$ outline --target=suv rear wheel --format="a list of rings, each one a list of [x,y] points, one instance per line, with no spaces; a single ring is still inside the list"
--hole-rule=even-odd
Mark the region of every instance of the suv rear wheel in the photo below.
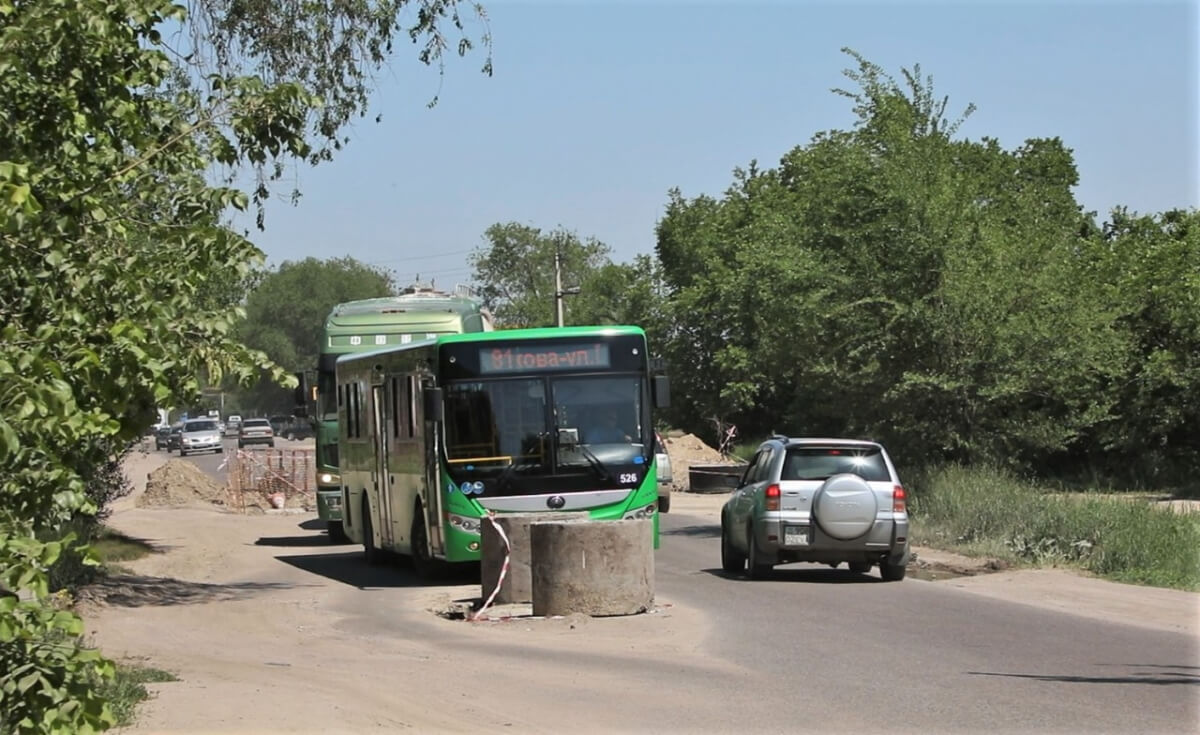
[[[733,548],[726,524],[722,517],[721,538],[721,561],[723,571],[729,573],[740,573],[744,572],[746,564],[746,557],[738,552]]]
[[[757,542],[754,535],[752,526],[747,528],[747,566],[748,576],[752,579],[762,579],[768,576],[773,570],[773,565],[761,561]]]
[[[893,564],[885,560],[880,563],[880,570],[881,578],[885,581],[899,581],[903,580],[906,574],[906,565],[902,564]]]

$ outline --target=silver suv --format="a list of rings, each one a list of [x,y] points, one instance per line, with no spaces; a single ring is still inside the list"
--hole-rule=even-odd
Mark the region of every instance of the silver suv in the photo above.
[[[721,512],[722,569],[733,574],[747,571],[752,579],[766,576],[775,565],[794,562],[818,562],[835,566],[846,561],[851,572],[866,573],[876,564],[884,581],[903,580],[909,558],[909,528],[905,493],[888,453],[880,443],[856,440],[775,437],[761,444]]]
[[[661,514],[669,512],[671,497],[671,487],[673,480],[673,476],[670,458],[661,436],[655,431],[655,461],[657,470],[658,490],[658,509]]]

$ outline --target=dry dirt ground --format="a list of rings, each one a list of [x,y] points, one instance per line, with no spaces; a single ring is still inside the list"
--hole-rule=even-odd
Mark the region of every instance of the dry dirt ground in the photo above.
[[[109,524],[126,534],[151,542],[158,552],[126,565],[130,572],[95,587],[80,605],[92,641],[111,657],[145,663],[173,672],[181,681],[150,685],[155,697],[143,705],[131,733],[200,732],[364,732],[368,731],[465,732],[511,728],[511,732],[550,732],[543,723],[571,721],[570,705],[538,700],[538,721],[489,720],[489,711],[527,693],[503,690],[503,683],[468,701],[434,683],[452,680],[490,654],[470,642],[505,640],[539,662],[533,675],[551,690],[563,676],[571,677],[570,652],[623,650],[625,657],[670,658],[678,664],[714,670],[722,668],[699,648],[710,631],[703,612],[662,600],[657,614],[617,619],[562,619],[515,625],[472,625],[441,619],[427,612],[478,592],[478,586],[388,589],[386,599],[412,612],[402,623],[435,635],[439,626],[456,626],[466,645],[435,649],[423,635],[388,635],[351,611],[379,587],[347,585],[279,562],[280,543],[297,536],[297,523],[309,516],[275,513],[230,513],[218,487],[187,467],[163,468],[167,454],[134,452],[125,464],[135,492],[117,503]],[[1145,627],[1200,635],[1199,594],[1110,583],[1057,569],[957,576],[942,582],[980,594]],[[724,495],[676,492],[671,513],[716,519]],[[412,661],[423,672],[404,689],[381,687],[373,661]],[[918,547],[918,563],[941,565],[968,574],[986,571],[986,562]],[[599,683],[596,697],[635,696],[617,683]],[[151,473],[155,479],[174,478],[169,486],[146,485]],[[277,539],[276,547],[261,545],[264,539]]]

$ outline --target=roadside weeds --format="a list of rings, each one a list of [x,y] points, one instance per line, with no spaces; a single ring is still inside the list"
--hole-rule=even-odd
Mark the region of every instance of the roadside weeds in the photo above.
[[[1119,582],[1194,591],[1200,590],[1200,513],[1180,510],[1143,500],[1099,495],[1066,495],[1049,491],[997,469],[946,466],[924,474],[916,484],[912,505],[913,537],[934,546],[974,556],[986,556],[1016,566],[1035,568],[1069,567]]]

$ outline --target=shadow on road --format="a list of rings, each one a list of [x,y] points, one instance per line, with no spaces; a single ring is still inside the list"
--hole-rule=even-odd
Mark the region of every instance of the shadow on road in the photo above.
[[[1159,670],[1143,672],[1133,671],[1123,676],[1054,675],[968,671],[968,675],[1028,679],[1035,681],[1104,684],[1194,685],[1200,685],[1200,674],[1183,671],[1183,669],[1193,669],[1197,667],[1181,666],[1177,667],[1154,665]],[[1140,666],[1131,666],[1130,668],[1144,668]]]
[[[742,574],[728,573],[719,568],[702,569],[701,571],[717,577],[745,582],[778,581],[828,584],[866,584],[883,582],[880,578],[866,574],[853,573],[845,569],[819,568],[813,567],[799,568],[779,567],[770,572],[763,580],[753,580]]]
[[[284,583],[258,583],[254,582],[223,584],[214,584],[184,581],[171,578],[121,574],[106,577],[87,587],[80,595],[84,600],[120,607],[166,606],[249,599],[259,593],[292,588],[296,586]]]
[[[275,556],[278,560],[310,573],[361,589],[382,588],[392,588],[455,585],[479,581],[479,568],[477,564],[468,564],[458,568],[449,569],[436,579],[424,580],[413,571],[404,557],[398,557],[382,566],[370,566],[365,563],[361,550],[331,553],[287,556]]]
[[[660,527],[660,536],[683,536],[701,538],[718,538],[721,534],[720,524],[695,524],[676,528],[666,529]]]
[[[253,543],[257,546],[288,547],[327,547],[331,546],[328,536],[324,534],[309,534],[300,536],[266,537],[261,537]]]
[[[304,530],[311,530],[320,531],[326,529],[326,522],[318,518],[311,518],[299,523],[298,527]]]

